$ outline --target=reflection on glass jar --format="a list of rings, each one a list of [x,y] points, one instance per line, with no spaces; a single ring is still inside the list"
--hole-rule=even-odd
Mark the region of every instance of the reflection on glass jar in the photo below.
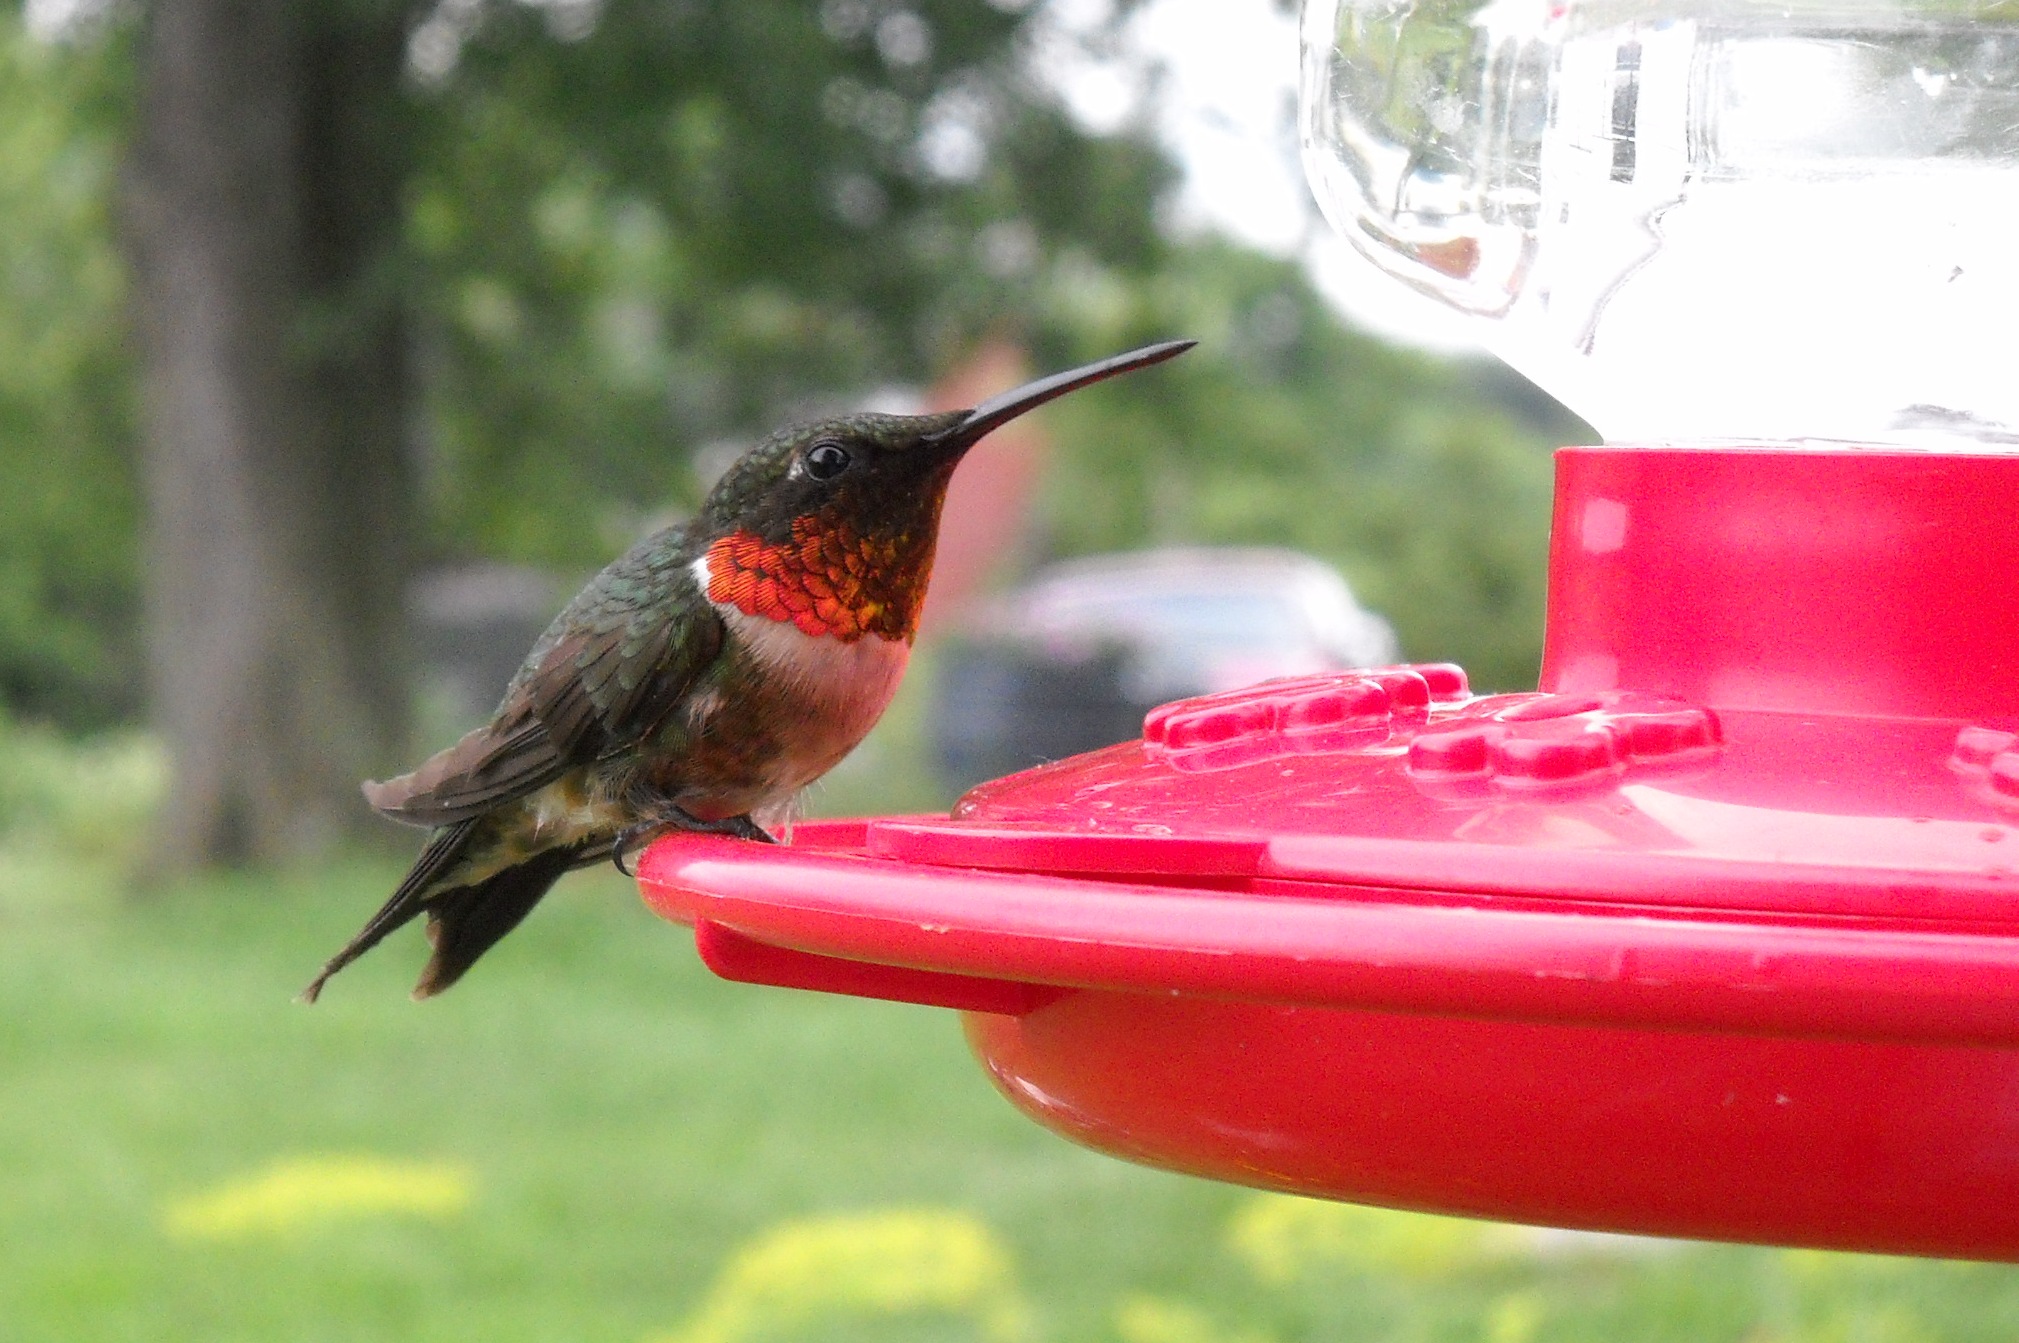
[[[1981,450],[2019,445],[2019,377],[2013,376],[2013,320],[2019,309],[2019,10],[1966,0],[1768,4],[1721,0],[1684,4],[1539,0],[1309,0],[1304,13],[1304,140],[1307,171],[1328,218],[1386,272],[1483,320],[1490,345],[1615,440],[1858,440]]]

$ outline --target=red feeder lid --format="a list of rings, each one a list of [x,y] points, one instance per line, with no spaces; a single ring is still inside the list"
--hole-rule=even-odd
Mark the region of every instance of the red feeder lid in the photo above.
[[[1544,693],[1471,697],[1457,667],[1427,665],[1290,680],[1165,706],[1147,717],[1142,739],[980,786],[948,817],[807,825],[789,847],[680,836],[654,846],[641,868],[647,900],[696,928],[702,955],[726,977],[961,1007],[985,1065],[1012,1100],[1044,1122],[1107,1151],[1224,1179],[1391,1205],[1619,1230],[1983,1257],[2019,1257],[2019,740],[1999,715],[2019,714],[2019,625],[1996,617],[2019,578],[2019,547],[1999,524],[2019,501],[2019,461],[1884,453],[1572,449],[1560,456]]]

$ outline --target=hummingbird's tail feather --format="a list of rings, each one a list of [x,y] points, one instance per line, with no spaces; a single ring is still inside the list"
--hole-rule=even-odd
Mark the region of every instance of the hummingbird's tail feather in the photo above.
[[[479,882],[444,893],[429,905],[427,931],[434,951],[412,993],[416,1000],[432,997],[454,985],[479,958],[522,921],[561,876],[578,864],[581,845],[544,850]]]
[[[328,979],[355,961],[385,938],[421,913],[431,886],[465,855],[476,821],[464,821],[441,828],[433,834],[392,896],[353,938],[327,963],[298,997],[305,1003],[314,1003]]]

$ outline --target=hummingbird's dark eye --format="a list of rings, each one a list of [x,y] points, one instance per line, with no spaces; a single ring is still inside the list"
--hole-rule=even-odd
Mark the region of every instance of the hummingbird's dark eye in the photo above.
[[[817,481],[829,481],[840,475],[852,463],[851,455],[840,444],[830,440],[821,440],[808,449],[803,460],[807,475]]]

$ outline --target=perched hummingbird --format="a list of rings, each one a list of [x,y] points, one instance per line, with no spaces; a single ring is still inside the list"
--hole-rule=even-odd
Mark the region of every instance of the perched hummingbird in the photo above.
[[[330,977],[422,912],[434,950],[413,993],[425,999],[453,985],[479,957],[520,922],[563,873],[610,857],[623,872],[627,853],[658,834],[681,829],[769,841],[757,818],[783,813],[801,789],[827,772],[863,738],[889,703],[908,660],[930,572],[945,492],[962,455],[991,430],[1050,400],[1107,377],[1167,360],[1195,343],[1160,343],[1039,380],[966,410],[913,416],[861,413],[785,429],[750,449],[713,488],[695,517],[646,538],[589,581],[548,627],[513,678],[493,718],[407,775],[363,786],[368,801],[388,817],[433,829],[418,859],[389,900],[303,991],[312,1002]]]

